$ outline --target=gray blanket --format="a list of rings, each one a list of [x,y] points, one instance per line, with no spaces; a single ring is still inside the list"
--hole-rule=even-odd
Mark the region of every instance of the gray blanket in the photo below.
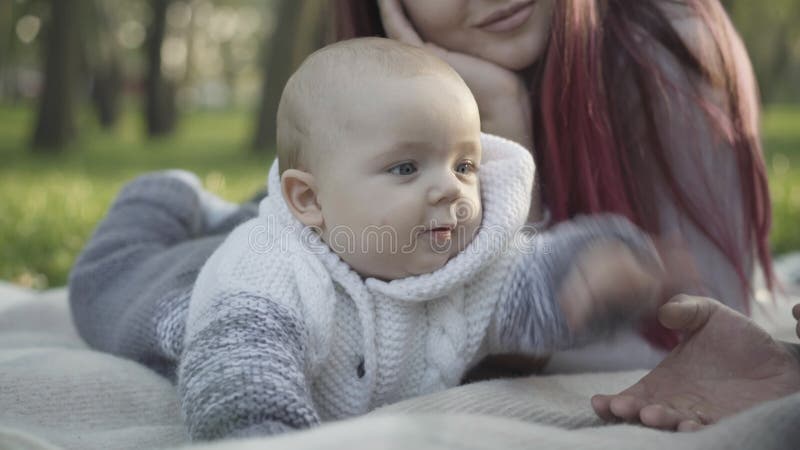
[[[800,449],[800,394],[762,405],[697,433],[683,434],[656,431],[628,425],[603,426],[591,411],[588,398],[594,393],[619,391],[642,376],[642,371],[597,374],[563,375],[482,382],[395,404],[358,418],[269,439],[226,441],[208,445],[189,444],[180,415],[174,387],[164,378],[136,363],[89,349],[78,336],[71,323],[64,289],[36,293],[0,285],[0,449],[127,449],[172,448],[187,445],[194,449],[235,449],[264,448],[307,449],[397,448],[448,449],[472,448],[477,449],[515,448],[592,449],[687,448]],[[775,314],[759,310],[758,320],[783,339],[794,335],[786,303]]]

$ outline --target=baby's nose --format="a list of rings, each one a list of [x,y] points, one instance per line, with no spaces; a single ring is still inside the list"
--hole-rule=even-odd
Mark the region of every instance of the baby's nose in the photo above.
[[[440,176],[436,181],[428,190],[428,199],[431,204],[437,204],[443,202],[455,202],[461,195],[461,184],[454,174]]]

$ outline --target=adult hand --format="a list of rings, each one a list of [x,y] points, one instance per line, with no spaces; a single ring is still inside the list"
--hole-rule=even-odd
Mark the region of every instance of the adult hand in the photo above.
[[[483,130],[516,141],[530,150],[532,147],[530,105],[528,90],[521,77],[514,72],[496,64],[474,56],[448,50],[429,42],[424,42],[406,16],[400,0],[378,0],[383,25],[388,37],[407,44],[425,48],[446,62],[458,72],[468,85],[478,103]]]
[[[796,332],[798,336],[799,339],[800,337],[800,302],[793,307],[792,312],[793,316],[798,322],[796,326]]]
[[[685,340],[677,347],[654,369],[632,386],[616,395],[597,395],[592,398],[592,407],[603,420],[633,422],[660,429],[686,431],[698,429],[762,402],[782,397],[800,390],[800,361],[784,345],[776,341],[765,331],[748,318],[714,300],[700,297],[677,296],[659,309],[659,320],[665,327],[686,333]],[[800,317],[800,307],[794,307],[795,317]]]

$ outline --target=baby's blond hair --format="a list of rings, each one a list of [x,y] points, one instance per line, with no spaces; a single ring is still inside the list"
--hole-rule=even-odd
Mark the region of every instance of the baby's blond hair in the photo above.
[[[347,120],[346,114],[348,89],[354,87],[360,77],[384,77],[391,76],[408,77],[426,75],[435,75],[451,77],[466,88],[466,84],[451,67],[425,50],[388,39],[372,37],[342,41],[325,47],[311,54],[288,80],[281,97],[277,115],[277,149],[280,173],[290,168],[309,170],[316,160],[318,152],[311,149],[335,148],[342,129],[342,122]]]

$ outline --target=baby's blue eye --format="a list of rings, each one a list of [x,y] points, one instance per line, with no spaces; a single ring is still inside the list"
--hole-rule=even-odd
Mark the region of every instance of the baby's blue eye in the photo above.
[[[388,172],[395,175],[411,175],[417,171],[415,164],[410,162],[404,162],[406,163],[401,163],[394,166],[389,169]]]
[[[460,174],[467,174],[475,172],[478,169],[472,161],[463,161],[456,166],[456,172]]]

